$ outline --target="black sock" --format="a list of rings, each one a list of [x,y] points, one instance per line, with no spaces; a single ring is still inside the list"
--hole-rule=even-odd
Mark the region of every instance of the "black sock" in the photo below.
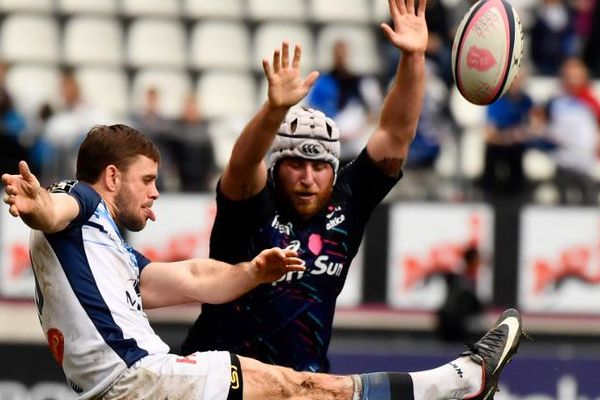
[[[367,400],[414,400],[413,385],[411,376],[407,373],[394,373],[380,372],[376,373],[362,374],[358,376],[360,388],[359,396],[355,395],[354,399]]]

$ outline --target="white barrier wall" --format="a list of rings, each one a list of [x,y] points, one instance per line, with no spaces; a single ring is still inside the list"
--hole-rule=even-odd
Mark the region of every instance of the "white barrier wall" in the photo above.
[[[522,211],[519,263],[518,288],[518,303],[522,311],[529,312],[569,314],[600,314],[600,212],[595,208],[560,208],[528,207]]]
[[[29,249],[29,236],[30,230],[20,219],[10,216],[4,204],[2,203],[0,219],[0,296],[8,297],[29,298],[33,298],[34,292],[34,282],[32,270],[30,266]]]
[[[193,258],[203,258],[208,257],[210,232],[213,224],[216,212],[216,204],[212,195],[168,195],[163,195],[154,203],[153,210],[157,218],[155,222],[149,221],[146,227],[143,231],[128,234],[128,241],[131,246],[153,261],[176,261]]]
[[[476,204],[461,205],[441,204],[398,203],[390,208],[387,302],[391,307],[421,310],[434,310],[440,306],[446,294],[446,287],[443,273],[457,270],[461,263],[463,248],[474,244],[479,250],[483,261],[478,278],[477,289],[481,298],[490,299],[492,291],[491,268],[493,237],[493,212],[488,206]]]

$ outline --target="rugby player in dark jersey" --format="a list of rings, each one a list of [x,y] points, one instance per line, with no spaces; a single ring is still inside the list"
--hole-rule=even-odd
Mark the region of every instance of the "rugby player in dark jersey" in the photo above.
[[[306,272],[288,274],[277,282],[260,286],[235,301],[220,305],[203,305],[202,313],[191,328],[182,346],[183,354],[206,350],[226,350],[273,364],[286,366],[301,371],[326,372],[329,368],[327,352],[331,336],[336,299],[343,287],[350,264],[357,252],[367,222],[371,213],[402,176],[402,167],[415,133],[424,95],[425,51],[428,36],[424,16],[415,12],[414,2],[409,0],[406,7],[402,1],[389,1],[394,28],[381,24],[387,39],[403,53],[394,82],[385,99],[378,123],[365,148],[357,158],[343,168],[339,168],[339,132],[335,122],[319,111],[298,106],[319,75],[314,70],[304,80],[300,75],[301,48],[296,46],[290,58],[288,42],[273,53],[272,65],[264,59],[263,66],[268,83],[268,100],[246,126],[234,145],[231,156],[217,187],[217,213],[210,240],[210,257],[231,263],[250,259],[264,249],[276,246],[294,249],[306,263]],[[264,160],[270,149],[270,166]]]

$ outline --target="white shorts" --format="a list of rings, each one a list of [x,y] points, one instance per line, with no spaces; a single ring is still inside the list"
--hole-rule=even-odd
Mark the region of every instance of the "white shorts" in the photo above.
[[[128,399],[163,399],[200,400],[227,400],[230,393],[230,388],[237,389],[241,392],[241,381],[233,381],[238,378],[237,370],[239,365],[232,365],[232,357],[229,352],[215,351],[208,352],[196,352],[186,357],[169,354],[153,355],[145,357],[136,363],[120,376],[111,388],[100,398],[107,400]]]

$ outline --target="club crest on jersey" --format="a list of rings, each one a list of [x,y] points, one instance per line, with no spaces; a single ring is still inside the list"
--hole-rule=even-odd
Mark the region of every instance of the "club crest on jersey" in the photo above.
[[[63,334],[60,330],[55,328],[50,328],[47,333],[47,339],[49,347],[54,359],[58,364],[62,366],[63,362],[64,350],[64,338]]]

